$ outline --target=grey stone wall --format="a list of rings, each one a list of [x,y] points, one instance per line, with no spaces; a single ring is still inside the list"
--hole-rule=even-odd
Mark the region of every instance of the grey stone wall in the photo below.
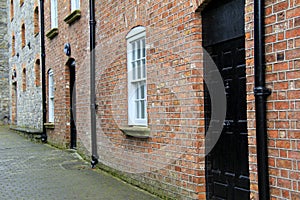
[[[8,51],[7,30],[7,0],[0,0],[0,125],[4,123],[7,123],[9,118],[9,77],[8,55]]]
[[[10,45],[9,54],[10,78],[12,75],[13,70],[15,67],[17,76],[16,76],[15,80],[10,79],[10,96],[16,100],[16,105],[13,105],[10,111],[11,116],[16,111],[14,122],[11,122],[19,127],[23,127],[41,130],[42,128],[42,91],[41,82],[37,87],[36,83],[35,63],[37,59],[40,59],[40,33],[36,34],[34,32],[34,8],[38,5],[38,1],[30,0],[26,0],[21,7],[18,0],[14,2],[14,13],[13,20],[9,20],[8,26],[9,40]],[[25,30],[26,45],[22,49],[21,28],[23,22],[25,25]],[[24,66],[26,67],[26,91],[22,89],[23,82],[22,78],[22,74]],[[15,35],[15,55],[12,56],[12,35],[13,31]],[[13,88],[15,83],[17,87],[17,93],[16,98],[13,94]],[[7,7],[8,19],[11,19],[10,12],[10,5]],[[8,4],[11,0],[7,0]],[[40,78],[41,76],[41,69],[40,71]],[[10,102],[14,101],[12,98]]]

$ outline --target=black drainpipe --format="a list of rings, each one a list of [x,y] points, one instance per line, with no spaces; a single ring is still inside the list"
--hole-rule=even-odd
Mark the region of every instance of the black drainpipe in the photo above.
[[[94,52],[95,46],[95,27],[96,23],[95,18],[95,2],[94,0],[90,0],[89,2],[90,6],[90,22],[89,20],[90,26],[90,88],[90,98],[91,118],[91,140],[92,148],[91,165],[93,169],[98,162],[97,146],[96,127],[96,105],[95,100],[96,102],[95,91],[95,50]]]
[[[267,97],[271,94],[271,90],[265,87],[265,44],[264,40],[265,30],[264,21],[265,17],[264,0],[254,0],[254,14],[255,12],[254,21],[254,44],[255,82],[254,94],[255,96],[256,130],[257,152],[257,162],[258,178],[258,182],[259,200],[267,200],[270,198],[269,187],[269,182],[268,159],[268,139],[266,123],[266,101]]]
[[[45,126],[44,124],[46,123],[46,91],[45,72],[45,37],[44,18],[44,0],[40,0],[40,34],[41,34],[40,38],[41,46],[41,59],[42,77],[42,114],[43,120],[42,129],[42,133],[41,138],[42,142],[47,142],[47,136]]]

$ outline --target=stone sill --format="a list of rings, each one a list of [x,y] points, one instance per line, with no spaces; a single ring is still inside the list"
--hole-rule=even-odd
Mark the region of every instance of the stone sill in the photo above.
[[[52,28],[48,33],[47,31],[46,35],[49,39],[53,39],[54,37],[58,35],[58,28]]]
[[[35,135],[39,135],[42,134],[42,130],[40,130],[29,128],[14,126],[10,126],[10,129],[21,132]]]
[[[80,19],[81,15],[81,11],[79,10],[75,10],[63,20],[65,21],[65,22],[70,25],[74,23],[75,21]]]
[[[120,127],[120,129],[125,135],[138,138],[149,138],[150,136],[150,129],[148,127],[136,126],[128,126],[124,127]]]
[[[55,127],[54,123],[44,123],[45,128],[48,129],[54,129]]]

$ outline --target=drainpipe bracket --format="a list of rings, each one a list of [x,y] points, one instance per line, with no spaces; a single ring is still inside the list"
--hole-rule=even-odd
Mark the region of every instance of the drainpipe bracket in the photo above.
[[[264,87],[260,86],[259,87],[255,87],[254,90],[254,95],[257,96],[262,96],[266,97],[270,95],[271,93],[271,89],[269,88]]]

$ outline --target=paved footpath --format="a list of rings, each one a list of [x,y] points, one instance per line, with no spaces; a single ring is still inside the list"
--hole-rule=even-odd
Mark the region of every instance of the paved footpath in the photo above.
[[[65,199],[76,200],[74,199],[83,200],[87,199],[104,200],[153,200],[158,198],[136,188],[98,170],[92,170],[87,162],[81,160],[79,156],[75,153],[59,150],[48,145],[33,142],[3,127],[0,127],[0,200],[12,200],[16,199],[33,200],[43,200],[54,199],[60,200]]]

